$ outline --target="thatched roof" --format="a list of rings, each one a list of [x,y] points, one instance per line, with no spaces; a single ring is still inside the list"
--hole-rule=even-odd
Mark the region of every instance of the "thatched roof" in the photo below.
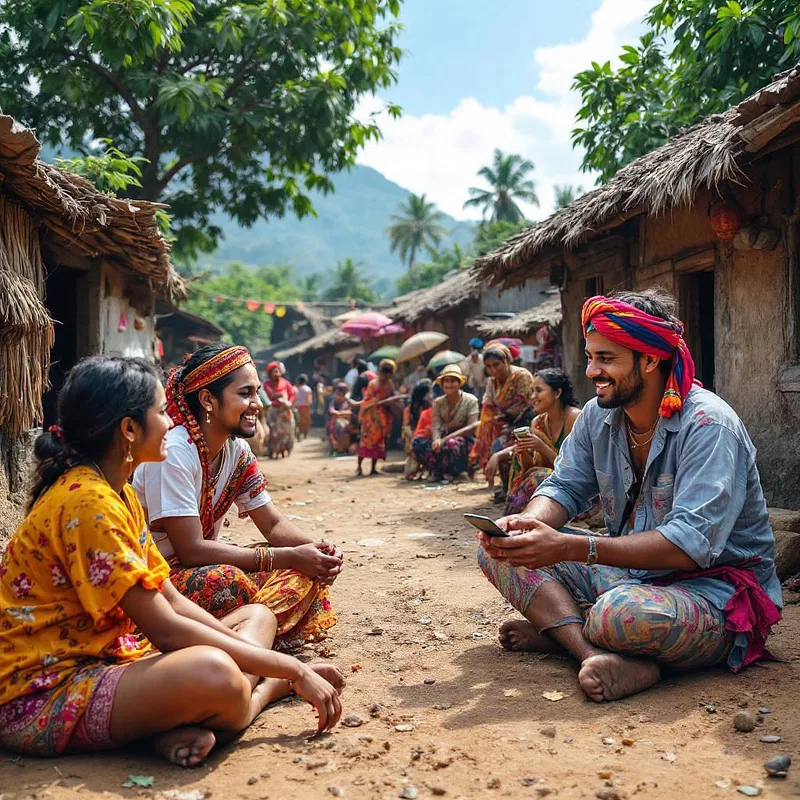
[[[171,266],[168,243],[158,229],[156,214],[163,204],[117,198],[99,192],[88,180],[58,169],[38,159],[41,146],[33,132],[16,122],[12,117],[0,114],[0,191],[11,200],[20,204],[54,237],[55,242],[67,250],[89,258],[101,258],[126,272],[132,272],[149,280],[157,292],[167,297],[183,298],[185,294],[182,280]]]
[[[282,350],[275,351],[275,358],[281,360],[311,352],[330,350],[334,351],[347,349],[356,346],[361,342],[359,338],[343,333],[338,328],[329,330],[305,340],[305,341]]]
[[[541,303],[510,318],[502,319],[476,318],[466,324],[487,340],[503,336],[521,337],[529,334],[541,325],[548,324],[555,327],[561,323],[562,316],[561,297],[557,294],[546,299]]]
[[[723,114],[714,115],[674,136],[669,142],[625,166],[607,183],[587,193],[545,220],[512,237],[496,250],[478,259],[474,267],[482,278],[509,286],[518,284],[529,278],[547,274],[547,264],[532,262],[550,250],[572,249],[581,243],[642,213],[658,215],[678,206],[691,204],[700,188],[713,189],[726,181],[737,182],[744,180],[742,168],[753,153],[760,151],[800,118],[800,64],[780,76],[772,83]]]
[[[432,287],[415,291],[394,299],[394,306],[383,311],[388,316],[398,323],[411,324],[423,316],[443,313],[476,299],[482,294],[482,283],[473,269],[452,272],[444,281]]]

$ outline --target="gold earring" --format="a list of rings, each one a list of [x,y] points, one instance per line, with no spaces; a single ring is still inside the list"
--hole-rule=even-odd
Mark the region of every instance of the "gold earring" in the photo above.
[[[206,424],[210,424],[211,420],[211,414],[210,410],[207,410],[206,413]]]
[[[133,460],[132,451],[132,446],[130,442],[128,444],[126,457],[125,459],[126,463],[132,463],[134,459]]]

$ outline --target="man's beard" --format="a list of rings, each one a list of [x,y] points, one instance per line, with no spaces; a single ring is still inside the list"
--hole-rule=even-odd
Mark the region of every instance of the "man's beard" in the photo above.
[[[637,401],[641,396],[645,387],[638,362],[635,358],[632,371],[621,385],[612,384],[613,392],[610,397],[603,399],[597,398],[599,407],[606,409],[611,409],[621,407],[626,407]]]

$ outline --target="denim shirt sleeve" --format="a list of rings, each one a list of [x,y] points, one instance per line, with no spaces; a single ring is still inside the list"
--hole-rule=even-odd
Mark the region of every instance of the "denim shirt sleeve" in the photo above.
[[[677,465],[672,508],[657,529],[665,538],[682,550],[702,568],[710,567],[725,548],[729,536],[743,508],[746,498],[748,456],[736,435],[724,426],[712,423],[691,427],[682,447]]]
[[[537,489],[534,496],[548,497],[556,502],[566,510],[570,520],[589,508],[593,499],[598,493],[598,487],[594,464],[593,448],[589,432],[588,415],[585,411],[577,419],[571,432],[562,445],[554,465],[554,472]]]

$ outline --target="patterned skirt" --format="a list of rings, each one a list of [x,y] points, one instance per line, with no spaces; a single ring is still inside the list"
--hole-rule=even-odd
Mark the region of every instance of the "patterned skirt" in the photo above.
[[[412,444],[413,455],[419,463],[425,466],[433,476],[438,477],[445,475],[457,476],[467,471],[469,454],[473,439],[469,437],[455,437],[450,439],[442,445],[441,449],[437,452],[432,449],[432,439],[423,437],[414,437]]]
[[[0,706],[0,745],[13,752],[39,756],[54,756],[64,753],[76,753],[106,750],[114,747],[110,733],[112,707],[117,686],[127,664],[118,665],[92,660],[90,665],[79,668],[72,676],[55,688],[22,696]]]
[[[219,619],[248,603],[260,603],[268,607],[276,617],[278,624],[275,649],[288,650],[326,638],[326,631],[335,625],[337,620],[329,599],[329,588],[293,570],[277,570],[269,573],[261,572],[248,573],[232,565],[212,565],[186,569],[171,561],[170,580],[179,592]]]

